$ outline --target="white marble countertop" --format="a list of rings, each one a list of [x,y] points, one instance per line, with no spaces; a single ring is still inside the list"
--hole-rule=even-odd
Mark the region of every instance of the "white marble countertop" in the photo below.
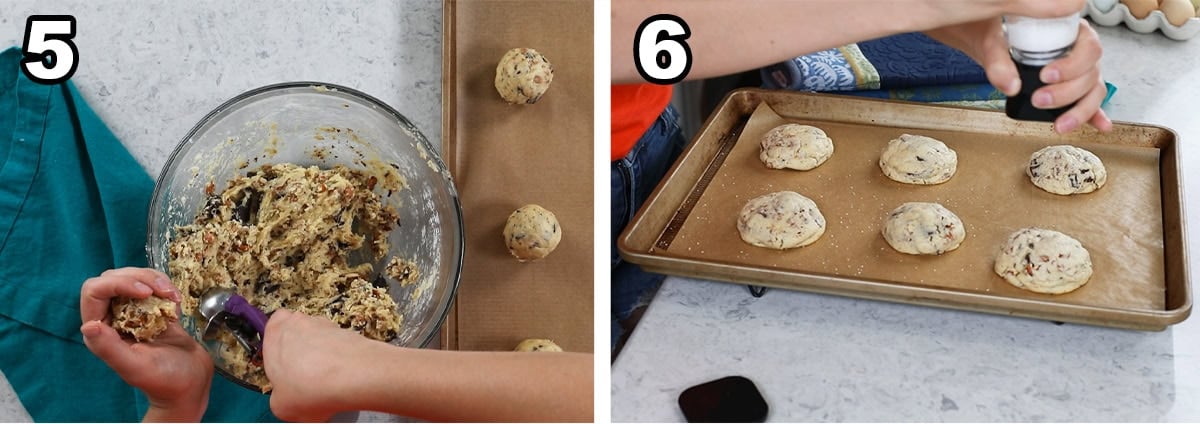
[[[440,145],[441,117],[441,0],[374,0],[349,3],[330,0],[298,1],[276,0],[236,2],[179,2],[127,0],[90,1],[86,0],[5,0],[0,10],[0,47],[21,46],[26,16],[37,14],[71,14],[78,20],[76,43],[80,52],[79,67],[72,80],[92,108],[154,178],[173,148],[200,118],[226,100],[249,89],[278,82],[303,80],[326,82],[356,88],[382,100],[410,119],[436,145]],[[31,420],[6,381],[0,378],[0,422]],[[392,420],[397,417],[363,414],[359,420]]]
[[[683,421],[676,398],[687,387],[731,375],[743,375],[755,381],[770,407],[770,421],[1200,421],[1200,319],[1193,318],[1162,332],[1136,332],[862,300],[771,289],[761,298],[752,298],[745,286],[669,277],[612,367],[612,417],[614,421]],[[1136,34],[1123,27],[1098,28],[1105,49],[1102,70],[1119,89],[1107,110],[1114,119],[1165,125],[1179,132],[1184,164],[1200,164],[1200,39],[1176,43],[1159,34]],[[1192,270],[1200,267],[1200,166],[1190,165],[1184,175]]]

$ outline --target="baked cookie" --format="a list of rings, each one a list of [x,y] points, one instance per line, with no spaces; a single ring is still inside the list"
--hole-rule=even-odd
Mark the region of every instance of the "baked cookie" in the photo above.
[[[938,203],[916,202],[907,202],[893,210],[888,216],[882,232],[885,239],[891,247],[902,253],[917,255],[939,255],[956,249],[965,238],[964,225],[957,215]]]
[[[937,139],[918,135],[903,134],[899,137],[890,141],[882,152],[879,164],[884,174],[894,181],[908,184],[925,185],[939,184],[947,181],[955,174],[957,166],[957,156],[956,152]]]
[[[834,149],[832,141],[823,130],[812,126],[795,124],[783,124],[769,131],[763,136],[760,142],[761,149],[759,158],[768,168],[779,169],[811,170],[822,164],[832,156]]]
[[[496,88],[503,99],[510,103],[517,104],[534,104],[541,98],[548,89],[553,79],[554,70],[552,65],[547,58],[532,48],[514,48],[506,53],[501,59],[496,69],[495,84]]]
[[[1061,294],[1073,291],[1084,285],[1092,275],[1092,264],[1089,253],[1076,239],[1057,231],[1037,228],[1026,228],[1013,233],[1002,247],[995,261],[994,271],[1009,283],[1019,288],[1039,293],[1054,294]]]
[[[176,304],[170,300],[154,296],[143,299],[136,299],[124,297],[117,297],[111,302],[112,326],[120,334],[129,336],[140,342],[152,341],[160,335],[167,329],[170,322],[177,321]]]
[[[805,246],[816,241],[825,231],[826,221],[815,203],[810,199],[798,193],[789,191],[781,191],[760,196],[750,200],[743,207],[738,218],[737,227],[743,241],[751,245],[782,250]]]
[[[509,252],[521,262],[542,259],[551,253],[557,246],[561,240],[562,232],[555,215],[541,206],[535,204],[531,204],[519,208],[510,215],[503,231],[504,240]]]
[[[563,350],[556,344],[552,341],[547,339],[526,339],[519,343],[514,350],[518,352],[563,352]]]
[[[1034,185],[1050,193],[1064,195],[1090,193],[1102,187],[1106,183],[1107,173],[1102,161],[1093,153],[1084,149],[1068,145],[1057,145],[1043,148],[1032,154],[1026,173]]]

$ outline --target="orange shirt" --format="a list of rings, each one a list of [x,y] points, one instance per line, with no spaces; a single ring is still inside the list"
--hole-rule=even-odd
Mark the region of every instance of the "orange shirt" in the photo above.
[[[627,155],[645,132],[653,125],[655,121],[667,107],[672,97],[673,85],[642,84],[612,85],[611,91],[611,161],[615,161]]]

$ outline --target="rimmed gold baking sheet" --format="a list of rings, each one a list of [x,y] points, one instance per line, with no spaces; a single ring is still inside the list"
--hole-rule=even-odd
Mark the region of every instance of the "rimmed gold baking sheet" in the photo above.
[[[443,5],[443,153],[460,194],[466,229],[465,259],[455,305],[442,328],[442,348],[460,350],[511,350],[524,338],[551,339],[568,352],[592,352],[594,336],[593,315],[593,109],[593,6],[590,2],[545,0],[444,0]],[[504,53],[514,47],[530,47],[544,54],[556,68],[552,85],[536,105],[505,104],[494,87],[495,67]],[[544,260],[520,264],[507,252],[501,233],[510,212],[532,202],[554,212],[564,232],[558,248]]]
[[[1176,134],[1167,128],[1119,122],[1110,134],[1087,130],[1067,135],[1054,134],[1049,124],[1013,121],[1000,112],[808,93],[746,89],[729,94],[619,239],[620,252],[629,260],[657,272],[874,299],[1125,328],[1159,330],[1187,318],[1191,305],[1183,226]],[[1033,293],[1010,286],[991,270],[998,247],[1012,231],[1031,226],[1056,229],[1079,239],[1092,255],[1095,272],[1088,284],[1072,293],[1056,296]],[[742,205],[754,196],[781,190],[794,190],[815,200],[828,222],[826,233],[813,245],[785,251],[756,248],[741,241],[734,222]],[[906,201],[940,202],[961,217],[968,235],[959,249],[940,256],[912,256],[893,251],[880,234],[886,213]],[[1087,195],[1059,196],[1035,188],[1024,174],[1031,153],[1051,144],[1071,144],[1093,151],[1103,160],[1110,175],[1103,189]],[[906,132],[940,139],[959,153],[958,171],[950,181],[932,187],[897,183],[884,176],[878,165],[879,154],[889,140]],[[758,141],[762,134],[785,121],[821,127],[834,141],[836,151],[827,162],[812,171],[770,170],[758,160]]]

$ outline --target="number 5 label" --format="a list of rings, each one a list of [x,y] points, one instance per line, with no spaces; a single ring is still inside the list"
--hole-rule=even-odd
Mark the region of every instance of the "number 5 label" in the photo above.
[[[634,47],[635,65],[640,75],[647,81],[658,84],[673,84],[683,80],[689,72],[692,65],[692,53],[690,48],[685,42],[691,35],[690,27],[678,16],[667,14],[653,15],[641,23],[635,34]]]
[[[78,49],[71,40],[76,34],[76,19],[69,15],[35,15],[28,17],[22,51],[24,56],[20,67],[27,77],[40,84],[57,84],[68,80],[78,68]]]

